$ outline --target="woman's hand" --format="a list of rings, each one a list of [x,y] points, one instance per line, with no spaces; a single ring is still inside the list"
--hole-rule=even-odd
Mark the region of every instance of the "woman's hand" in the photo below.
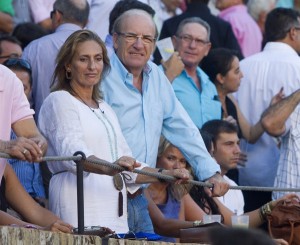
[[[187,183],[188,180],[192,178],[188,170],[186,169],[173,169],[171,170],[163,170],[163,174],[171,176],[176,178],[179,179],[175,181],[176,184]]]
[[[71,225],[60,220],[58,220],[56,221],[50,225],[48,226],[43,228],[43,230],[46,230],[55,232],[72,233],[73,233],[73,227]]]
[[[125,168],[127,172],[128,171],[132,171],[133,169],[141,166],[141,164],[137,162],[136,161],[134,158],[126,156],[123,156],[121,157],[114,163],[120,166]]]

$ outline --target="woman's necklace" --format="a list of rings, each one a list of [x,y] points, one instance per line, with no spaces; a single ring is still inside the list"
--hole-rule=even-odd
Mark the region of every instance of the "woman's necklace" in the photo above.
[[[108,137],[110,149],[112,160],[113,162],[117,160],[118,158],[117,138],[116,133],[112,124],[107,117],[104,112],[104,110],[102,110],[98,104],[100,112],[102,113],[97,113],[97,111],[89,106],[81,97],[77,92],[76,93],[72,87],[71,88],[72,92],[82,101],[82,103],[86,105],[93,113],[102,123],[104,126]]]

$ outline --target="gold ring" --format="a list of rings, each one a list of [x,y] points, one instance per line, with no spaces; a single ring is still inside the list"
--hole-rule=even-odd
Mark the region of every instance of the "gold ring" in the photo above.
[[[27,150],[28,149],[24,149],[22,153],[25,154],[26,154]]]

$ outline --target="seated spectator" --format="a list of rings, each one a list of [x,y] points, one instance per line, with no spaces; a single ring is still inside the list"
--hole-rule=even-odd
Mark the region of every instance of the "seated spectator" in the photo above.
[[[203,215],[206,214],[222,214],[222,223],[231,227],[231,216],[235,214],[227,208],[218,198],[208,196],[203,187],[193,186],[190,193],[191,193],[192,197],[187,193],[189,189],[184,189],[175,185],[173,186],[168,183],[161,182],[159,183],[152,183],[146,191],[146,195],[149,202],[149,211],[156,233],[169,236],[173,233],[173,237],[178,237],[179,229],[189,227],[192,225],[187,221],[192,221],[195,227],[196,226],[202,223]],[[176,169],[184,171],[184,168],[192,169],[180,151],[166,140],[161,138],[159,150],[159,155],[157,159],[157,167],[163,167],[163,169]],[[257,227],[264,223],[267,215],[262,208],[248,213],[249,217],[249,227]],[[266,204],[271,209],[275,206],[278,201],[279,200]],[[212,142],[206,142],[211,138],[203,137],[204,140],[208,146],[213,147]],[[294,193],[283,197],[285,199],[289,199],[297,197]],[[153,203],[157,205],[161,212],[160,213],[153,207]],[[171,229],[171,226],[168,226],[168,222],[172,219],[172,231],[167,231]],[[174,239],[164,238],[165,241],[174,241]],[[163,218],[159,218],[156,216],[164,216],[165,220]],[[181,221],[174,222],[176,219]],[[159,219],[162,223],[158,223]]]
[[[12,36],[14,36],[21,42],[22,48],[23,49],[32,41],[39,38],[44,36],[48,34],[48,30],[47,32],[44,28],[37,24],[31,22],[27,22],[25,23],[21,23],[17,25],[14,29],[12,33]]]
[[[39,163],[31,163],[15,159],[10,159],[9,162],[12,166],[21,183],[25,189],[31,196],[33,198],[44,207],[46,207],[45,192],[40,171],[40,167]],[[21,59],[12,58],[5,61],[4,65],[12,70],[22,82],[24,87],[24,91],[27,98],[29,100],[31,92],[31,68],[29,63],[25,60]],[[17,138],[13,130],[12,131],[11,136],[11,140],[15,140]]]
[[[205,133],[209,134],[212,139],[213,145],[212,155],[220,166],[221,170],[221,174],[225,180],[229,183],[230,186],[238,186],[234,181],[230,179],[225,175],[229,170],[237,168],[237,165],[239,161],[240,150],[239,145],[238,128],[233,124],[227,121],[221,120],[211,120],[204,124],[201,130],[201,136]],[[243,195],[241,190],[230,190],[223,196],[218,198],[221,203],[222,203],[233,212],[240,215],[244,213],[244,200]]]
[[[39,127],[49,141],[49,148],[47,154],[59,156],[68,156],[79,150],[83,151],[86,155],[88,160],[96,160],[103,159],[125,168],[130,171],[141,166],[134,158],[124,138],[115,113],[109,105],[102,100],[99,88],[100,83],[107,73],[110,67],[106,49],[104,44],[97,34],[87,30],[73,32],[60,49],[56,59],[57,63],[54,74],[52,92],[46,99],[42,105],[39,117]],[[90,226],[98,225],[106,226],[119,233],[124,233],[128,232],[127,213],[127,201],[126,188],[123,177],[119,174],[119,170],[114,169],[84,161],[84,192],[85,196],[84,203],[85,225]],[[49,208],[56,214],[73,225],[77,225],[76,184],[76,167],[74,163],[69,161],[47,163],[53,175],[50,182],[49,195]],[[139,175],[128,172],[129,178],[125,178],[129,192],[135,192],[140,186],[131,184],[158,181],[154,177]],[[173,175],[187,179],[190,175],[176,171],[167,171],[163,173]],[[147,167],[143,163],[143,169],[154,172],[159,170]]]
[[[161,182],[150,184],[145,193],[149,203],[149,213],[156,232],[163,235],[169,226],[166,224],[158,220],[157,216],[162,215],[166,219],[173,219],[183,221],[187,220],[186,219],[184,203],[183,199],[187,199],[193,202],[189,194],[190,185],[184,185],[172,184],[168,182],[161,181]],[[179,169],[183,172],[187,166],[186,160],[178,148],[175,147],[162,136],[161,137],[159,147],[156,167],[161,170],[168,169],[166,170]],[[195,216],[193,222],[197,219],[201,220],[204,213],[200,208],[200,207],[195,204],[194,206],[191,205],[188,211]],[[162,241],[171,242],[175,242],[175,238],[167,237],[163,237]],[[158,208],[161,214],[157,214],[157,212],[151,203],[153,202]],[[187,225],[189,222],[184,223],[178,223],[178,227],[184,228],[181,224]],[[190,221],[190,227],[192,226]]]
[[[15,38],[14,36],[8,35],[0,35],[0,64],[4,64],[2,63],[9,58],[20,58],[22,54],[22,49],[20,41]]]

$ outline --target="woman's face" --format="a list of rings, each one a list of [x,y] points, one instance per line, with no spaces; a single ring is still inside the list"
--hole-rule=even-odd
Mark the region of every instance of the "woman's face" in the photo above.
[[[222,76],[223,85],[222,88],[226,90],[229,93],[236,92],[238,89],[240,85],[241,77],[242,79],[243,75],[240,69],[239,65],[239,61],[237,57],[234,57],[233,61],[232,61],[230,70],[229,70],[225,76]]]
[[[167,147],[166,149],[160,157],[158,157],[157,162],[157,167],[159,168],[163,168],[168,170],[177,169],[181,169],[186,168],[187,164],[187,163],[184,157],[178,148],[175,147],[171,145],[172,146]]]
[[[100,45],[95,41],[89,40],[91,41],[86,41],[78,44],[77,49],[71,63],[66,66],[66,70],[70,70],[72,79],[71,78],[71,83],[76,83],[77,86],[91,88],[99,82],[102,73],[103,67],[103,51]]]

